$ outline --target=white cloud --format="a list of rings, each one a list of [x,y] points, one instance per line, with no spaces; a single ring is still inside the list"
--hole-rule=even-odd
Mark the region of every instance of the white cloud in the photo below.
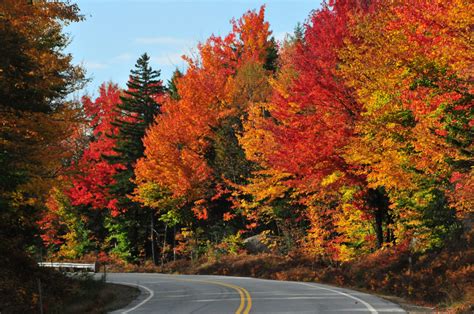
[[[141,37],[135,39],[135,42],[141,44],[154,45],[152,44],[161,45],[186,45],[191,43],[191,41],[187,39],[171,37]]]
[[[129,61],[133,58],[132,54],[128,53],[123,53],[121,54],[116,56],[111,59],[111,62],[122,62]]]
[[[183,53],[170,53],[168,54],[164,54],[157,56],[152,56],[150,60],[160,66],[176,66],[180,65],[184,62],[182,58]]]
[[[90,61],[84,61],[83,64],[84,67],[89,70],[95,70],[104,69],[108,67],[109,66],[105,63]]]

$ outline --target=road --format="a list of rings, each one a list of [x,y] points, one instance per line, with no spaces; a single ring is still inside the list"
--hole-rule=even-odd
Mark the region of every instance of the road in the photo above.
[[[108,273],[106,281],[136,286],[142,291],[141,295],[126,308],[112,313],[234,313],[238,314],[259,313],[400,313],[406,313],[399,306],[380,298],[368,294],[321,284],[283,281],[278,281],[239,277],[153,274],[137,273]]]

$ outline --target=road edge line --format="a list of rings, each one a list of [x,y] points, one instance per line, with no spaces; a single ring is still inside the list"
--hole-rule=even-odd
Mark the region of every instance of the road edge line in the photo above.
[[[350,294],[336,290],[328,288],[313,284],[297,282],[294,282],[294,283],[311,287],[316,289],[320,289],[329,291],[337,293],[353,299],[363,304],[370,312],[374,314],[378,314],[378,311],[371,305],[365,301]]]
[[[125,314],[135,310],[146,303],[154,296],[154,292],[150,289],[147,287],[137,284],[123,282],[119,282],[111,281],[110,283],[120,284],[133,287],[137,287],[137,286],[144,289],[145,290],[149,293],[149,296],[144,300],[138,304],[131,308],[120,313]]]

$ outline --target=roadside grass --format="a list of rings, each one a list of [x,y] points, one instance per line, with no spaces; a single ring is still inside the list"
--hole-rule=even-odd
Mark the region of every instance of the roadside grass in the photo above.
[[[125,307],[141,293],[137,288],[115,284],[107,283],[99,279],[94,278],[89,274],[74,275],[75,285],[68,295],[58,307],[51,309],[51,313],[62,313],[66,314],[83,313],[89,313],[93,314],[104,313]]]
[[[124,307],[139,295],[139,290],[133,287],[113,285],[104,283],[99,280],[94,280],[91,275],[80,274],[69,276],[52,269],[38,267],[36,263],[25,254],[17,250],[8,243],[2,242],[0,247],[5,254],[0,254],[0,262],[2,266],[0,270],[0,313],[4,314],[15,313],[40,313],[42,308],[44,313],[103,313]]]

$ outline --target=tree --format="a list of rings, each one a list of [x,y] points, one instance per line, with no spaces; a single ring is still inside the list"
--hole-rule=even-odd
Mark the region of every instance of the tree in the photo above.
[[[36,266],[30,254],[39,251],[40,241],[38,228],[36,222],[41,216],[48,191],[58,178],[59,174],[70,162],[74,155],[75,145],[74,136],[80,123],[80,115],[74,103],[66,100],[66,96],[84,82],[82,69],[73,65],[71,56],[63,51],[68,42],[68,36],[62,32],[65,25],[82,20],[78,7],[67,2],[5,0],[0,2],[0,206],[0,261],[4,266],[0,271],[0,303],[6,312],[30,312],[37,301],[33,297],[37,291],[35,287]],[[13,309],[7,306],[14,304]],[[29,275],[23,276],[26,271]]]
[[[139,180],[152,181],[169,188],[176,197],[185,197],[192,203],[208,196],[209,179],[213,172],[205,160],[214,136],[214,131],[219,129],[220,122],[234,115],[239,116],[244,111],[248,101],[242,98],[237,87],[251,87],[247,92],[252,94],[260,92],[257,86],[250,86],[251,80],[238,79],[238,69],[247,68],[250,72],[259,67],[248,65],[254,63],[262,65],[267,59],[267,51],[271,45],[268,39],[270,33],[268,23],[264,21],[264,8],[257,12],[249,12],[237,21],[233,21],[233,32],[224,38],[213,36],[198,46],[199,59],[186,58],[189,64],[187,72],[177,80],[176,85],[179,91],[180,100],[168,100],[163,107],[164,114],[157,118],[157,122],[149,131],[144,139],[146,157],[139,162],[136,170]]]
[[[179,100],[180,98],[178,89],[177,85],[177,81],[184,75],[178,70],[180,69],[176,69],[173,73],[172,77],[168,82],[167,91],[170,97],[175,100]]]
[[[128,239],[132,246],[130,249],[132,258],[137,258],[144,247],[146,231],[145,225],[151,220],[153,226],[154,216],[150,209],[142,207],[130,198],[136,187],[134,182],[135,177],[134,172],[136,161],[143,156],[144,152],[143,138],[147,129],[161,111],[161,101],[165,91],[159,78],[160,72],[152,69],[149,64],[150,60],[149,55],[145,54],[138,59],[134,70],[132,70],[125,95],[121,97],[121,104],[118,105],[119,115],[112,124],[118,129],[117,135],[111,135],[116,142],[114,149],[114,154],[105,157],[111,165],[119,164],[124,166],[113,176],[114,182],[109,185],[109,190],[114,199],[114,203],[109,203],[109,209],[121,211],[122,215],[117,216],[117,223],[121,224],[128,235]]]
[[[109,190],[109,186],[115,182],[114,177],[120,170],[124,170],[124,166],[119,163],[110,164],[103,157],[104,155],[109,156],[113,156],[115,152],[116,139],[114,137],[118,135],[119,128],[113,124],[119,114],[117,109],[121,101],[120,98],[122,92],[117,85],[110,83],[104,84],[99,87],[99,96],[93,101],[88,97],[83,97],[82,101],[85,113],[86,123],[84,130],[86,134],[90,133],[88,146],[84,150],[78,161],[74,164],[70,170],[71,187],[67,194],[71,197],[72,206],[85,206],[90,207],[94,210],[103,211],[109,208],[113,217],[120,214],[119,210],[114,206],[115,200]]]
[[[94,100],[87,96],[82,97],[83,120],[78,135],[82,140],[82,146],[78,147],[77,157],[73,161],[70,167],[62,172],[61,182],[53,187],[50,194],[55,195],[62,194],[61,199],[71,205],[61,207],[67,209],[74,208],[70,211],[79,213],[84,227],[90,234],[90,238],[86,241],[93,241],[97,249],[106,249],[104,242],[106,235],[104,225],[104,219],[110,215],[115,216],[121,214],[112,204],[116,203],[108,188],[114,181],[113,176],[120,170],[124,168],[121,164],[109,164],[102,155],[114,155],[115,140],[109,136],[118,134],[118,128],[112,125],[118,113],[117,106],[120,102],[121,90],[114,83],[103,83],[99,89],[99,96]],[[48,206],[41,220],[43,226],[47,223],[54,224],[52,220],[60,218],[53,209],[59,206]],[[55,204],[51,200],[56,198],[50,196],[48,204]],[[74,246],[66,241],[65,245]],[[43,242],[48,246],[48,241]]]
[[[66,3],[40,1],[33,5],[23,1],[8,1],[0,3],[0,39],[2,43],[0,50],[0,195],[2,236],[19,235],[16,239],[24,241],[18,248],[27,243],[32,245],[34,238],[35,222],[51,185],[73,156],[74,143],[69,139],[77,130],[80,120],[79,112],[73,103],[65,100],[66,95],[84,82],[82,69],[71,64],[71,55],[63,53],[69,39],[62,31],[64,25],[82,20],[77,6]]]
[[[60,258],[73,259],[79,258],[92,249],[92,245],[90,232],[86,225],[83,215],[78,209],[70,204],[70,199],[62,192],[57,188],[53,188],[47,200],[46,205],[48,210],[42,215],[42,219],[38,221],[38,223],[42,232],[41,237],[44,243],[52,251],[49,256],[56,256]]]
[[[231,185],[243,182],[248,175],[251,167],[237,139],[237,135],[242,129],[242,120],[250,103],[264,99],[269,93],[268,77],[275,68],[276,46],[270,37],[269,23],[264,20],[264,6],[258,11],[249,11],[238,20],[232,21],[233,29],[231,33],[224,37],[211,36],[206,42],[198,45],[198,58],[193,59],[185,57],[188,62],[188,69],[182,76],[176,79],[175,85],[179,93],[179,98],[169,98],[164,102],[163,113],[145,135],[145,158],[140,159],[135,170],[139,184],[137,191],[138,198],[144,195],[143,202],[151,202],[148,198],[150,186],[165,188],[178,201],[177,205],[193,213],[196,220],[190,222],[191,227],[201,224],[213,225],[221,223],[223,214],[231,211],[232,203],[229,199]]]
[[[341,74],[349,87],[354,88],[359,102],[363,105],[363,114],[356,126],[357,137],[348,145],[345,160],[359,168],[359,173],[367,176],[369,187],[376,189],[383,188],[388,193],[394,218],[392,226],[400,242],[415,236],[421,250],[442,245],[447,237],[453,236],[457,229],[455,212],[446,197],[454,191],[469,190],[469,178],[472,174],[472,57],[472,48],[466,40],[473,17],[467,13],[473,9],[470,1],[422,1],[410,3],[395,1],[387,5],[378,2],[372,13],[366,17],[354,16],[352,34],[357,39],[341,52]],[[466,179],[466,185],[452,186],[458,180]],[[463,211],[459,210],[458,217],[463,217]],[[457,204],[459,209],[467,207]],[[468,202],[470,198],[461,198]]]
[[[304,229],[297,226],[303,219],[304,213],[300,211],[301,207],[293,197],[295,191],[286,182],[292,178],[291,174],[280,171],[270,165],[268,158],[277,147],[273,134],[266,126],[271,118],[270,111],[274,109],[270,97],[277,91],[285,93],[296,76],[293,66],[293,58],[297,46],[293,43],[285,41],[279,51],[278,71],[273,79],[266,78],[265,85],[261,84],[258,88],[260,95],[265,96],[255,99],[250,103],[247,109],[241,132],[238,137],[239,142],[245,153],[246,159],[253,163],[252,173],[246,178],[246,182],[240,184],[234,192],[235,207],[239,209],[249,222],[250,227],[261,225],[271,229],[276,225],[277,229],[275,233],[285,237],[288,249],[303,237]],[[263,76],[254,77],[246,75],[246,79],[255,83],[262,80]]]
[[[324,252],[331,258],[342,259],[347,251],[344,243],[351,243],[339,226],[342,222],[344,204],[355,200],[342,200],[343,190],[348,186],[360,186],[356,189],[364,189],[364,177],[354,173],[351,165],[344,160],[343,149],[350,142],[354,132],[355,123],[359,119],[361,107],[337,70],[340,62],[338,52],[349,38],[349,23],[352,13],[366,10],[361,1],[339,1],[330,3],[312,14],[304,28],[304,35],[301,29],[297,29],[293,40],[285,44],[280,62],[281,67],[276,79],[272,81],[273,95],[268,104],[260,105],[261,117],[256,119],[259,134],[274,142],[262,145],[263,165],[272,175],[285,178],[283,182],[289,190],[293,189],[293,200],[305,204],[307,208],[306,216],[310,223],[307,248],[319,253]],[[385,202],[367,208],[368,212],[373,214],[374,222],[376,212],[387,210]],[[246,150],[253,155],[252,149],[247,145]],[[248,144],[251,144],[251,139],[245,137]],[[248,132],[256,133],[251,127]],[[264,149],[269,145],[272,149]]]

